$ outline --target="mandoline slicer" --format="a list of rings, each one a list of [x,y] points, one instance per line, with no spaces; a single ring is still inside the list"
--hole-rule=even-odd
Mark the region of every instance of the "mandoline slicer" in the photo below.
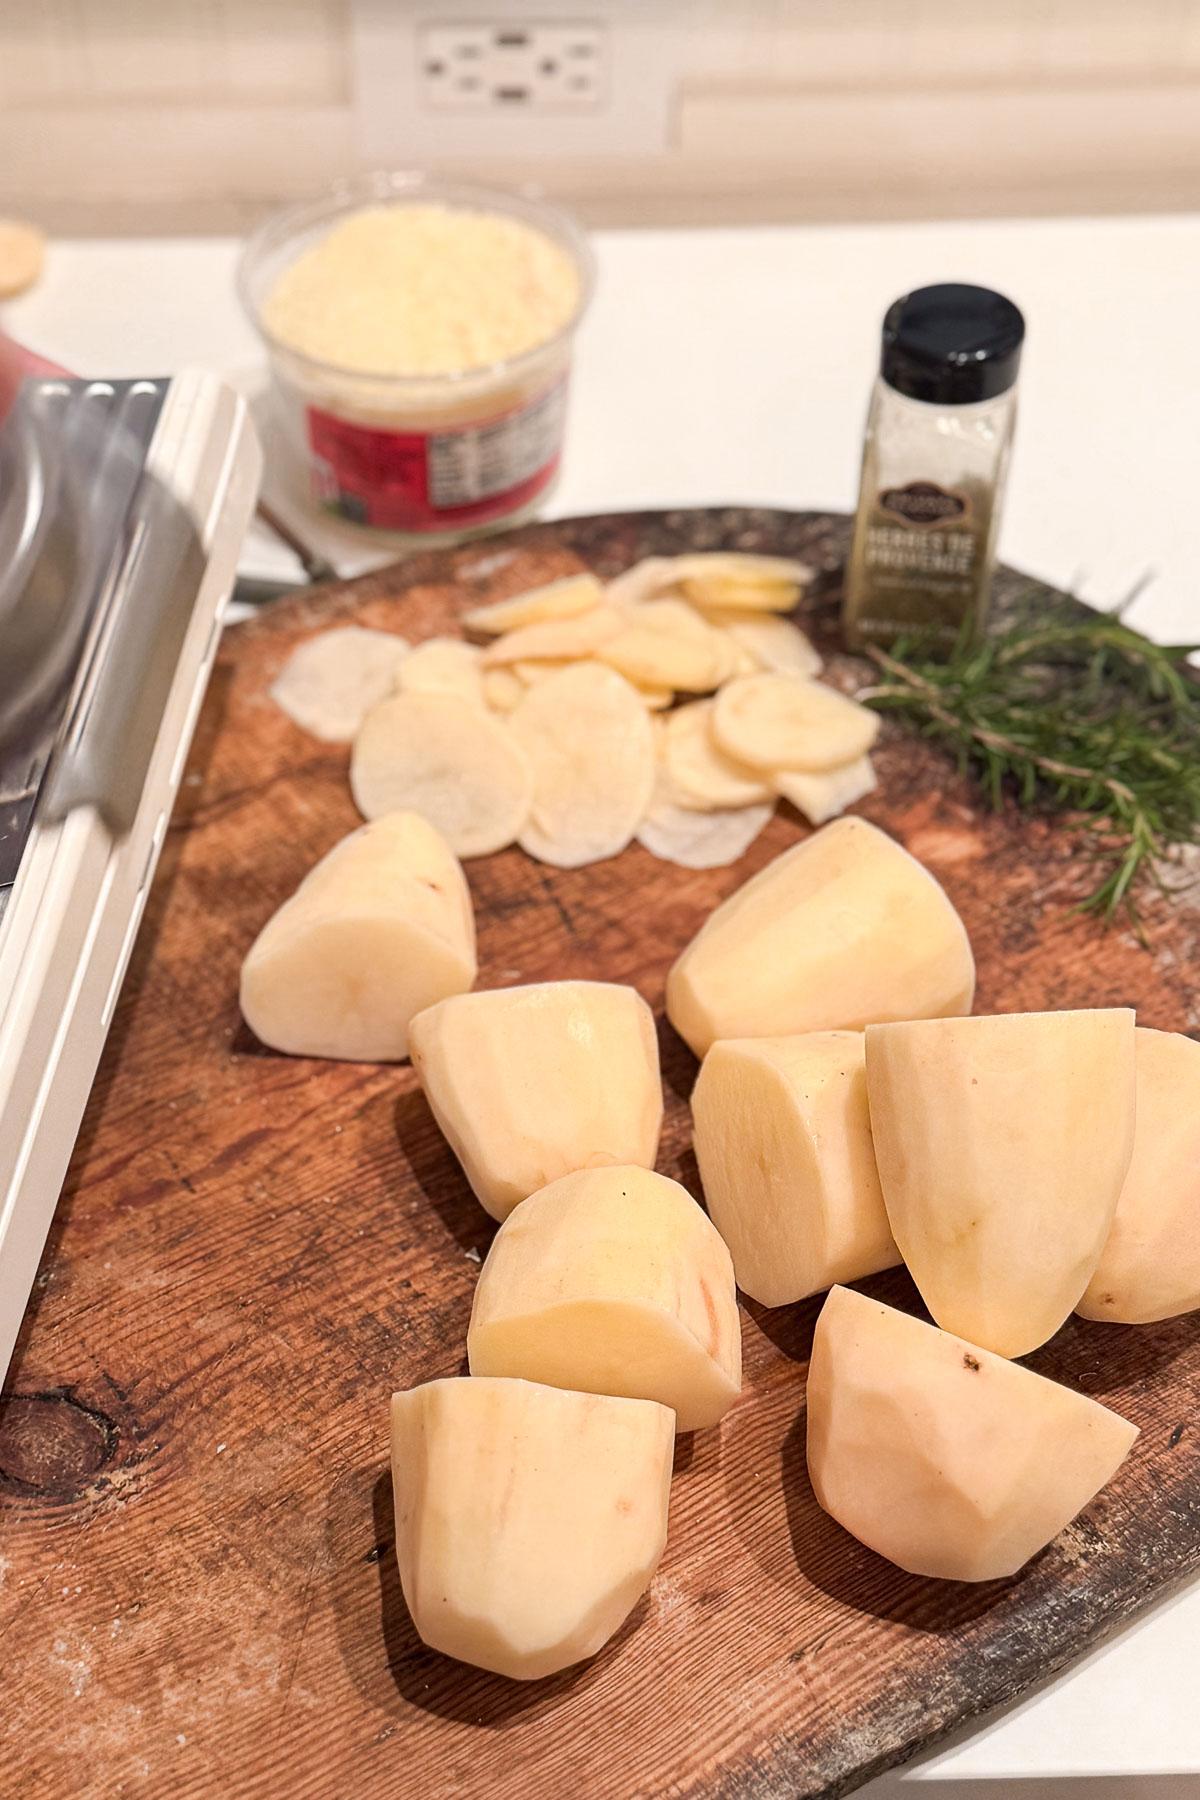
[[[97,381],[45,379],[26,382],[0,431],[0,1379],[7,1369],[140,920],[216,648],[221,617],[256,496],[261,458],[242,398],[203,372],[168,380]]]

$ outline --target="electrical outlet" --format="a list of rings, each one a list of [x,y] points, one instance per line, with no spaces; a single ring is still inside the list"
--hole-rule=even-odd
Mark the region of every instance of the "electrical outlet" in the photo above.
[[[399,165],[468,165],[499,179],[530,179],[529,165],[553,165],[556,172],[574,160],[659,154],[669,148],[682,39],[673,10],[686,0],[482,0],[423,0],[420,8],[386,0],[346,0],[352,24],[352,60],[356,154],[365,161]]]
[[[606,79],[606,29],[599,23],[533,21],[518,24],[511,21],[463,22],[423,26],[418,33],[417,53],[419,60],[418,91],[425,106],[444,111],[491,111],[576,112],[596,109],[604,104]]]

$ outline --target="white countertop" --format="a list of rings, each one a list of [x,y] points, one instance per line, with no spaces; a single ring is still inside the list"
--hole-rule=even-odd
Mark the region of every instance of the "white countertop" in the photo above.
[[[1159,638],[1200,638],[1200,218],[597,233],[601,285],[581,339],[564,476],[552,502],[555,516],[611,509],[735,502],[850,509],[855,497],[861,425],[885,305],[908,287],[941,279],[971,279],[1006,290],[1025,309],[1028,325],[1016,450],[1001,543],[1005,559],[1103,604],[1116,601],[1150,570],[1156,577],[1130,617]],[[1200,1586],[1158,1607],[1051,1684],[921,1765],[862,1790],[874,1800],[900,1800],[920,1780],[946,1800],[1196,1800],[1200,1793],[1200,1710],[1195,1701],[1200,1631]],[[54,246],[40,287],[3,310],[3,325],[34,348],[88,375],[162,374],[190,361],[241,373],[256,365],[257,343],[232,294],[236,245],[223,239],[70,242]],[[273,546],[254,540],[245,563],[257,570],[287,565]],[[342,553],[346,573],[371,558]]]

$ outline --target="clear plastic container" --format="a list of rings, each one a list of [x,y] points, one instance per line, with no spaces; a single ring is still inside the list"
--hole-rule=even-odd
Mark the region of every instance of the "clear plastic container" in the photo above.
[[[419,173],[376,174],[342,182],[325,197],[275,213],[247,242],[238,271],[239,294],[269,353],[271,418],[294,485],[325,511],[401,542],[447,543],[529,518],[546,502],[557,476],[562,452],[568,384],[575,332],[591,297],[595,267],[584,235],[567,215],[533,198],[478,186],[444,182]],[[575,311],[556,336],[507,361],[429,376],[372,375],[312,358],[279,341],[263,324],[263,307],[283,270],[343,218],[364,208],[415,203],[506,215],[541,232],[569,253],[579,277]]]

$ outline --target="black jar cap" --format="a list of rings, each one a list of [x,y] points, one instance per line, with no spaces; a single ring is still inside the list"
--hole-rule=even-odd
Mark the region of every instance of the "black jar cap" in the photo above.
[[[968,284],[946,283],[919,288],[895,301],[885,315],[882,336],[881,373],[886,384],[909,398],[937,404],[960,405],[991,399],[1013,386],[1017,377],[1025,329],[1023,314],[1013,302],[993,290]]]

